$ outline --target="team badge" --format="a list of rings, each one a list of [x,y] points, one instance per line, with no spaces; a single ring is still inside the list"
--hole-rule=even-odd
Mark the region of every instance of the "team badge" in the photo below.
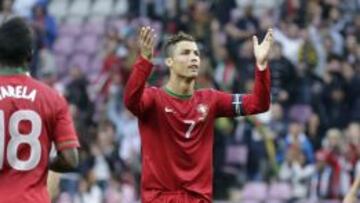
[[[200,115],[199,121],[200,120],[204,120],[206,117],[208,113],[208,106],[204,104],[200,104],[197,106],[197,110]]]

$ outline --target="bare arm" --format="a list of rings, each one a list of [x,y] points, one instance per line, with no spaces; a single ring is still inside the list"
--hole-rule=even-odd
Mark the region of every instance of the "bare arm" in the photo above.
[[[78,167],[79,161],[78,151],[77,148],[68,148],[70,149],[65,149],[59,152],[58,153],[56,157],[54,159],[50,160],[50,164],[49,166],[50,170],[57,172],[69,172],[73,171]]]
[[[343,203],[356,203],[357,201],[357,197],[358,191],[360,187],[360,176],[358,176],[351,187],[350,191],[347,193],[343,201]]]

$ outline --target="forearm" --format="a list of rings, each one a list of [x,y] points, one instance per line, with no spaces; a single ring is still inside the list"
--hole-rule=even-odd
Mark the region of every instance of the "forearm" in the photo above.
[[[65,149],[59,152],[58,152],[57,156],[50,160],[49,165],[49,169],[56,172],[71,172],[76,170],[79,164],[79,157],[77,148],[68,148],[70,149]]]
[[[268,110],[270,105],[270,72],[269,67],[262,71],[258,70],[257,66],[256,68],[255,77],[255,83],[253,93],[244,95],[243,104],[243,110],[245,114],[246,115],[255,114],[264,112]]]
[[[358,176],[355,180],[351,187],[350,192],[350,193],[357,194],[358,191],[360,187],[360,176]]]
[[[124,101],[125,105],[130,111],[136,115],[139,113],[140,109],[140,104],[141,98],[145,88],[146,82],[151,73],[152,69],[152,63],[142,57],[139,57],[135,63],[131,74],[125,88],[124,95]]]
[[[63,156],[59,155],[58,156],[51,160],[50,162],[49,169],[55,172],[59,172],[61,173],[68,172],[72,172],[76,170],[77,166],[78,165],[78,161],[73,161],[77,163],[69,163]]]

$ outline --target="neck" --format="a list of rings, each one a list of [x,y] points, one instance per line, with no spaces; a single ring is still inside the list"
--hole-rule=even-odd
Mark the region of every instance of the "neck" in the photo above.
[[[169,80],[165,86],[166,89],[178,95],[182,95],[187,96],[192,95],[194,91],[195,79],[195,78],[190,79],[186,78],[178,77],[171,75]]]
[[[8,75],[21,74],[25,74],[29,71],[24,67],[22,66],[13,66],[15,67],[11,66],[12,67],[8,66],[2,66],[1,64],[0,69],[0,75]]]

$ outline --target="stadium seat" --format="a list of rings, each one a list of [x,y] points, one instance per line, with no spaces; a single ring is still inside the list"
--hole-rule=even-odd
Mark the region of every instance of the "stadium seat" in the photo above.
[[[75,47],[75,51],[79,53],[83,53],[89,55],[94,55],[98,50],[99,45],[98,41],[99,41],[97,36],[95,35],[87,35],[80,37]]]
[[[104,34],[105,32],[105,28],[104,23],[97,21],[99,22],[93,21],[95,22],[89,22],[84,25],[83,31],[84,33],[93,35],[100,36]]]
[[[64,18],[64,22],[72,24],[83,24],[85,20],[88,17],[80,16],[68,16]]]
[[[67,36],[75,38],[76,37],[77,37],[83,32],[82,27],[82,23],[66,22],[59,26],[59,33],[61,37]]]
[[[242,196],[243,200],[249,200],[264,201],[267,197],[267,184],[262,182],[250,182],[246,184],[245,185],[242,191]]]
[[[277,182],[270,184],[269,189],[269,194],[268,194],[270,199],[275,200],[283,200],[281,201],[289,200],[291,197],[291,188],[289,184],[282,182]]]
[[[90,10],[90,15],[95,16],[110,16],[112,13],[113,5],[113,1],[111,0],[102,0],[100,1],[95,1],[92,6]]]
[[[49,14],[53,16],[59,21],[64,18],[67,14],[69,5],[69,1],[67,0],[54,0],[52,1],[51,1],[48,8]]]
[[[117,0],[115,3],[114,7],[112,13],[113,11],[113,15],[120,16],[121,16],[125,15],[128,10],[129,7],[128,2],[127,0]]]
[[[67,64],[68,61],[66,56],[58,54],[56,54],[55,57],[55,62],[57,70],[58,71],[56,71],[58,75],[60,78],[64,76],[68,73],[68,69]]]
[[[85,54],[80,53],[75,55],[71,58],[71,59],[69,63],[68,68],[78,67],[79,68],[85,73],[86,73],[89,65],[89,56]]]
[[[83,17],[87,17],[89,15],[89,11],[91,6],[91,0],[74,0],[69,9],[69,14],[70,16]]]
[[[57,39],[54,46],[54,50],[55,54],[60,54],[66,56],[68,56],[73,52],[75,40],[73,37],[65,36],[64,36]]]
[[[242,165],[246,164],[247,160],[248,152],[248,148],[244,145],[231,145],[226,147],[226,163],[229,164],[235,164]]]
[[[245,200],[240,203],[262,203],[260,201],[252,200]]]

